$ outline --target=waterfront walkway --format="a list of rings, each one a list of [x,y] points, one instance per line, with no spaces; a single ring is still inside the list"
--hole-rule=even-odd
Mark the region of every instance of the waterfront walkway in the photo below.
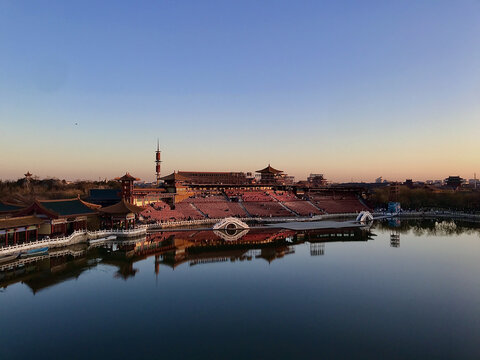
[[[92,232],[82,230],[76,231],[69,236],[57,238],[51,238],[0,248],[0,256],[18,253],[33,249],[44,247],[54,248],[63,247],[79,243],[98,243],[111,240],[128,240],[145,235],[149,232],[166,231],[192,231],[190,230],[205,231],[212,230],[212,225],[224,219],[219,218],[159,223],[138,226],[134,229],[126,230],[101,230]],[[350,219],[357,217],[358,213],[346,213],[342,214],[327,214],[310,217],[266,218],[241,218],[242,221],[260,225],[251,227],[256,229],[273,228],[280,228],[297,231],[319,229],[361,228],[367,225]],[[373,213],[374,219],[378,220],[384,218],[397,217],[406,218],[455,219],[476,222],[480,222],[480,215],[445,211],[431,211],[429,212],[403,212],[398,214],[378,213]],[[332,221],[335,219],[342,219],[345,221]]]
[[[92,232],[90,231],[81,230],[75,231],[67,237],[47,238],[42,240],[23,243],[18,245],[9,246],[0,248],[0,255],[6,255],[24,252],[25,251],[44,247],[53,248],[62,247],[80,243],[87,243],[91,241],[114,236],[117,238],[127,238],[125,239],[146,235],[147,231],[147,225],[141,225],[134,229],[126,230],[101,230]]]

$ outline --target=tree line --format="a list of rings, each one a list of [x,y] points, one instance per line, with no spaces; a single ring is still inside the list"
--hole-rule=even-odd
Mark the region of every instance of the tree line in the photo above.
[[[435,191],[430,189],[422,188],[416,188],[412,189],[402,185],[399,190],[397,201],[400,202],[402,209],[409,210],[436,209],[454,210],[458,211],[473,212],[480,211],[480,191],[466,190],[460,190],[456,191],[448,190]],[[370,199],[375,207],[386,207],[390,199],[390,191],[389,187],[376,189]]]
[[[85,181],[81,180],[73,182],[69,182],[53,178],[49,179],[32,179],[28,181],[25,179],[21,179],[14,181],[0,181],[0,201],[11,203],[25,203],[31,201],[35,198],[44,200],[51,199],[58,199],[73,198],[79,196],[82,198],[88,197],[90,188],[120,188],[120,184],[115,181]]]

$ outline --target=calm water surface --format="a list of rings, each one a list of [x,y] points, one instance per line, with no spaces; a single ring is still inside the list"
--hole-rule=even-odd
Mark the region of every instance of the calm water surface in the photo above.
[[[252,231],[233,245],[224,242],[213,233],[189,233],[157,234],[149,241],[123,247],[72,250],[84,254],[73,259],[72,255],[44,260],[2,273],[0,281],[0,321],[2,342],[0,359],[51,358],[190,358],[277,359],[281,358],[432,359],[480,359],[480,236],[477,230],[457,227],[452,223],[427,223],[376,225],[371,235],[353,234],[348,236]],[[256,241],[258,245],[245,245],[247,241]]]

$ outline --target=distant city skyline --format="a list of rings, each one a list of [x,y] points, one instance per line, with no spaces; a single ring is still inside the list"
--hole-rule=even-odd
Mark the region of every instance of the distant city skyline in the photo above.
[[[27,170],[41,177],[52,176],[68,180],[112,178],[128,171],[146,181],[155,180],[154,153],[158,137],[162,152],[162,176],[175,170],[200,171],[256,171],[269,163],[300,180],[312,173],[323,173],[329,181],[374,181],[378,176],[395,181],[441,179],[455,174],[467,179],[479,172],[478,135],[480,131],[480,1],[357,1],[253,1],[231,2],[206,0],[175,2],[146,1],[139,4],[118,2],[8,1],[0,2],[0,179],[19,179]]]
[[[306,180],[310,174],[323,174],[328,182],[363,182],[374,183],[380,178],[384,181],[404,181],[411,178],[414,181],[443,180],[449,176],[453,176],[457,175],[466,180],[477,178],[475,171],[470,174],[461,174],[453,172],[449,172],[437,177],[433,176],[428,176],[421,178],[406,175],[395,178],[381,175],[373,178],[360,178],[352,176],[349,178],[339,178],[318,169],[297,175],[276,163],[266,162],[261,163],[257,161],[254,162],[260,164],[256,167],[244,168],[223,168],[220,166],[209,168],[204,168],[200,165],[192,165],[188,167],[189,161],[195,157],[190,156],[186,159],[176,159],[177,163],[185,164],[185,167],[180,167],[162,166],[165,162],[162,150],[162,158],[161,177],[165,176],[175,171],[201,171],[250,172],[254,176],[256,171],[268,165],[272,166],[283,171],[289,175],[295,177],[295,181]],[[45,178],[53,178],[64,179],[69,181],[82,180],[102,181],[106,179],[111,180],[128,172],[140,178],[140,182],[150,182],[154,183],[156,181],[154,151],[137,161],[133,160],[129,168],[127,167],[116,172],[110,168],[99,175],[95,175],[91,171],[83,171],[83,177],[70,177],[52,173],[47,173],[41,169],[37,172],[31,170],[37,167],[31,167],[10,178],[0,178],[0,180],[16,180],[24,177],[26,171],[31,172],[34,177]],[[92,176],[84,176],[91,172]]]

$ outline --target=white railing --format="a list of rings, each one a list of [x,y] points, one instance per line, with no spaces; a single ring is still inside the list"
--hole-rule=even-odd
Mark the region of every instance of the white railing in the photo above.
[[[51,238],[47,238],[42,240],[34,241],[26,243],[4,247],[0,249],[0,254],[7,254],[21,250],[29,249],[33,248],[51,246],[62,245],[68,243],[78,236],[86,235],[86,231],[82,230],[75,230],[71,235],[64,237]]]
[[[15,245],[0,248],[0,255],[6,255],[28,249],[51,246],[59,246],[67,244],[79,236],[86,236],[86,240],[91,240],[113,235],[118,236],[134,236],[146,234],[147,230],[162,229],[167,228],[207,224],[215,224],[225,218],[208,218],[210,219],[190,220],[176,221],[151,224],[138,226],[134,229],[104,230],[93,231],[77,230],[68,236],[64,237],[51,238]],[[303,221],[315,221],[338,218],[356,217],[359,213],[342,213],[338,214],[330,214],[318,215],[310,217],[282,217],[284,218],[272,217],[261,218],[247,217],[239,218],[239,220],[247,222],[257,221],[262,222],[280,222]],[[480,214],[469,214],[461,212],[451,211],[427,211],[423,212],[415,211],[404,211],[396,215],[400,217],[427,217],[450,218],[467,219],[480,221]],[[378,216],[395,215],[384,212],[375,212],[373,216]]]
[[[89,238],[94,238],[113,235],[120,236],[126,235],[131,236],[145,234],[147,230],[147,225],[142,225],[134,229],[116,229],[118,230],[112,229],[106,230],[88,231],[87,233]]]
[[[82,256],[85,252],[85,250],[77,250],[65,249],[67,250],[51,252],[44,255],[16,259],[15,261],[0,265],[0,271],[3,271],[13,267],[16,267],[41,260],[50,258],[54,257],[58,257],[68,255],[75,257]]]
[[[103,230],[93,231],[77,230],[68,236],[63,237],[49,238],[16,245],[8,246],[0,248],[0,255],[5,255],[29,249],[33,249],[43,247],[56,247],[66,245],[78,237],[85,237],[85,241],[92,239],[96,239],[100,237],[112,235],[121,236],[134,236],[146,234],[147,229],[147,225],[140,225],[134,229],[124,230]]]

